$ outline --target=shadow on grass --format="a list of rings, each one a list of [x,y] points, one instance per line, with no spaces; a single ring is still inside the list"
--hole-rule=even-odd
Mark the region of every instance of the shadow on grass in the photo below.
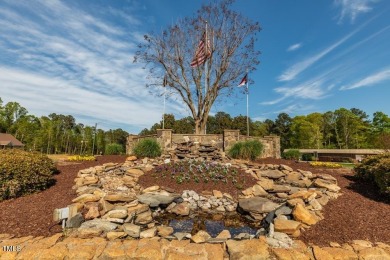
[[[383,203],[390,204],[390,195],[381,194],[378,187],[373,183],[368,182],[357,178],[357,177],[349,175],[344,175],[342,176],[350,181],[351,181],[347,189],[351,190],[364,196],[372,200]]]

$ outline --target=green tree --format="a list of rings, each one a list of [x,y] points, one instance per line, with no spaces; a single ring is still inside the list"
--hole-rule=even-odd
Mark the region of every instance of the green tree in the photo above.
[[[173,130],[175,133],[190,134],[194,133],[194,129],[195,125],[192,117],[186,117],[175,121],[174,124]]]
[[[216,1],[212,4],[202,6],[195,17],[188,17],[169,27],[160,34],[145,35],[145,42],[140,44],[140,48],[135,57],[135,62],[139,61],[144,63],[150,74],[150,79],[157,79],[146,86],[162,88],[163,77],[166,76],[167,90],[176,93],[189,109],[195,123],[195,132],[199,134],[204,132],[211,107],[219,96],[227,96],[233,93],[238,80],[248,72],[252,72],[259,63],[258,59],[260,52],[255,49],[256,34],[261,30],[259,24],[230,9],[234,1],[228,0]],[[207,20],[207,44],[208,62],[207,66],[201,65],[197,67],[190,67],[195,51],[206,27]]]
[[[317,136],[317,135],[319,131],[318,126],[311,122],[309,120],[306,116],[297,116],[292,119],[291,127],[290,125],[291,136],[290,143],[291,147],[296,148],[317,148],[318,141]]]
[[[240,130],[240,134],[243,135],[247,135],[247,117],[243,115],[240,115],[233,118],[232,126],[232,129],[236,129]],[[249,117],[249,128],[250,134],[253,130],[252,121]]]
[[[276,134],[276,135],[280,136],[281,149],[282,151],[285,149],[290,148],[291,145],[289,140],[290,138],[290,129],[292,121],[291,117],[286,113],[280,113],[277,117],[273,126],[272,133]]]

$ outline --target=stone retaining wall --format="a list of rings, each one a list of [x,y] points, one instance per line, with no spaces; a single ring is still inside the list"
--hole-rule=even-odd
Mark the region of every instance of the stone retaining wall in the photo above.
[[[88,239],[65,237],[61,234],[56,234],[51,237],[28,237],[14,238],[6,234],[0,234],[0,259],[12,260],[17,259],[44,259],[48,260],[67,259],[142,259],[146,260],[171,259],[179,259],[183,260],[190,259],[199,260],[208,259],[212,260],[227,259],[256,259],[261,260],[271,259],[275,260],[298,259],[306,260],[345,259],[356,260],[360,259],[381,260],[390,260],[390,244],[378,243],[373,244],[369,241],[357,240],[345,244],[331,243],[328,247],[309,246],[298,240],[293,247],[288,249],[269,247],[264,238],[240,241],[228,240],[222,244],[211,244],[207,243],[199,244],[192,243],[188,240],[170,241],[160,238],[155,238],[136,240],[121,240],[117,239],[109,240],[99,237]]]
[[[251,140],[259,140],[264,146],[264,150],[261,156],[263,158],[270,157],[277,158],[281,158],[280,151],[280,137],[276,136],[255,137],[239,135],[239,130],[224,130],[224,134],[173,134],[171,129],[158,129],[156,135],[143,136],[129,135],[127,139],[126,153],[131,155],[135,144],[144,139],[149,138],[155,139],[161,146],[164,152],[167,152],[175,148],[178,143],[191,142],[203,144],[210,144],[224,151],[228,151],[234,144],[240,141]]]

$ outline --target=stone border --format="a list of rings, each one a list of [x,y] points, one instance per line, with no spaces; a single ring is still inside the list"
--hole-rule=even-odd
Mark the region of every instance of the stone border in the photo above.
[[[116,240],[108,241],[100,237],[88,239],[74,238],[64,238],[59,234],[46,238],[33,236],[17,238],[4,234],[0,234],[0,255],[0,259],[12,260],[17,259],[44,259],[48,260],[55,259],[146,259],[194,259],[198,260],[208,259],[212,260],[227,259],[257,259],[261,260],[272,259],[276,260],[297,259],[308,260],[313,259],[317,260],[334,259],[354,259],[390,260],[390,244],[378,243],[373,244],[369,241],[357,240],[341,245],[332,242],[329,247],[309,246],[300,241],[296,241],[293,247],[286,249],[269,247],[264,238],[240,241],[228,240],[222,244],[194,244],[187,240],[178,241],[176,240],[170,241],[160,238],[155,238],[135,240]]]
[[[226,230],[222,231],[218,236],[213,238],[203,230],[192,236],[188,233],[173,232],[173,228],[159,225],[154,221],[154,217],[165,212],[173,213],[177,215],[186,216],[200,210],[212,213],[234,212],[236,210],[256,222],[262,221],[264,227],[258,230],[256,237],[267,235],[266,242],[273,247],[289,248],[294,244],[290,236],[297,238],[303,229],[308,228],[324,218],[321,211],[330,199],[338,198],[340,189],[335,178],[327,174],[314,174],[308,171],[295,171],[287,165],[257,164],[251,164],[234,161],[220,163],[228,163],[230,167],[240,168],[258,180],[257,184],[243,191],[237,202],[228,194],[224,194],[219,191],[214,191],[211,195],[201,194],[191,191],[185,191],[181,194],[170,193],[168,188],[163,189],[158,186],[143,188],[137,182],[139,177],[156,166],[168,162],[162,158],[154,159],[145,158],[140,160],[131,155],[123,164],[109,163],[79,171],[76,179],[74,188],[78,196],[69,207],[70,214],[66,226],[73,229],[70,235],[82,238],[89,238],[103,236],[110,240],[118,238],[151,238],[157,236],[171,240],[189,239],[193,242],[198,243],[208,242],[213,243],[222,243],[231,238],[231,234]],[[251,239],[256,236],[242,233],[233,238],[237,240]]]

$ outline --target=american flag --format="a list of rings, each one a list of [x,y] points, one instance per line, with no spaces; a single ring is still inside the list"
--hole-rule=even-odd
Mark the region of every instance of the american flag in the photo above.
[[[248,81],[247,76],[247,74],[245,74],[245,75],[242,79],[238,86],[239,87],[246,85],[247,81]]]
[[[207,45],[205,44],[206,40],[206,32],[204,32],[202,37],[199,43],[193,59],[191,62],[191,67],[196,67],[202,65],[208,59],[211,54],[210,47],[210,43],[211,42],[207,41]]]

